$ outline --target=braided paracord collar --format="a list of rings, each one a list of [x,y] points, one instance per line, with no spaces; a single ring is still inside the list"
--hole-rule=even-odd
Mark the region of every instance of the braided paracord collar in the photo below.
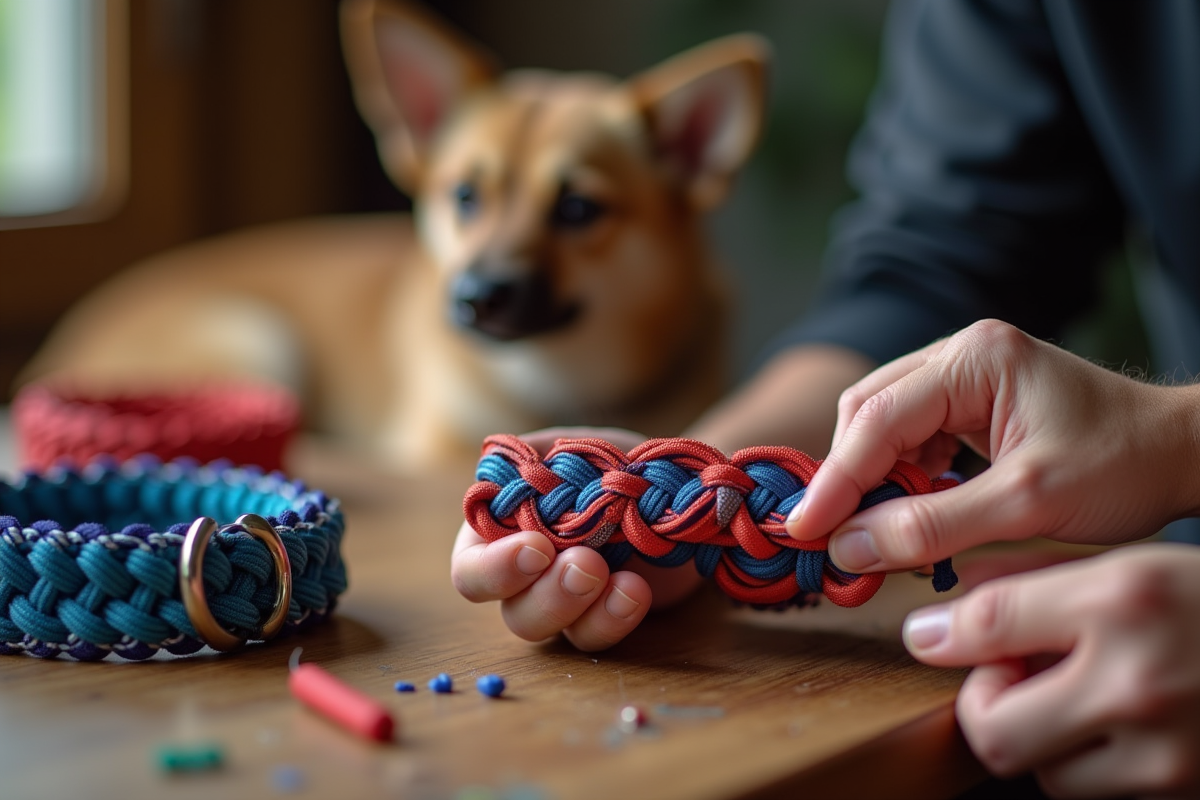
[[[27,385],[18,392],[12,403],[12,420],[22,465],[42,470],[62,461],[83,465],[103,453],[121,461],[146,452],[166,461],[185,456],[205,463],[219,458],[239,464],[255,464],[266,470],[279,469],[285,448],[299,427],[300,411],[298,399],[284,387],[256,383],[212,382],[194,389],[141,394],[90,393],[53,383]]]
[[[98,459],[80,471],[56,469],[0,484],[0,654],[24,652],[43,658],[66,653],[80,660],[100,660],[111,652],[130,660],[146,659],[161,649],[180,655],[195,652],[206,644],[225,651],[247,641],[305,628],[327,618],[347,584],[339,548],[345,525],[338,501],[278,474],[216,462],[202,466],[184,459],[165,464],[145,455],[122,464]],[[213,520],[232,521],[219,529]]]
[[[658,439],[645,442],[628,453],[601,439],[559,439],[544,460],[533,447],[513,435],[494,435],[485,440],[474,484],[464,497],[464,515],[476,532],[488,542],[526,529],[541,532],[560,550],[581,544],[598,550],[614,570],[635,553],[651,564],[675,568],[693,559],[701,575],[712,578],[730,598],[758,607],[815,604],[822,593],[839,606],[858,606],[872,597],[884,581],[884,574],[851,575],[836,569],[827,557],[827,538],[809,542],[794,541],[783,529],[788,512],[799,502],[819,463],[801,452],[785,447],[752,447],[728,457],[711,446],[689,439]],[[957,484],[953,477],[929,478],[914,465],[899,461],[881,484],[862,498],[860,510],[892,498],[938,491]],[[935,564],[934,589],[946,592],[958,581],[948,560]]]

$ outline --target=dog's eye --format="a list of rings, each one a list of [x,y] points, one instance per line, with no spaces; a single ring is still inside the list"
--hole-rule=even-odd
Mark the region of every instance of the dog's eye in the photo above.
[[[472,217],[478,210],[479,200],[476,188],[473,183],[465,182],[457,185],[453,190],[452,194],[454,201],[457,205],[459,216],[465,219]]]
[[[605,213],[605,207],[598,202],[587,197],[568,191],[563,191],[560,195],[554,207],[552,217],[555,224],[562,227],[575,228],[582,228],[594,222]]]

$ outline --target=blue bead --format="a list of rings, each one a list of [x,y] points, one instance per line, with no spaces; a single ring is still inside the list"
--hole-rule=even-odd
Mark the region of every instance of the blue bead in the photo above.
[[[437,693],[451,693],[453,686],[453,681],[449,674],[445,673],[439,673],[435,678],[431,679],[428,685],[431,690]]]
[[[302,792],[306,784],[305,776],[299,767],[289,765],[279,765],[272,771],[272,787],[276,792],[284,794]]]
[[[396,692],[410,693],[415,692],[416,688],[413,683],[404,681],[398,681],[393,685]]]
[[[477,679],[476,685],[479,692],[490,697],[497,697],[501,696],[507,686],[503,678],[494,674],[488,674]]]

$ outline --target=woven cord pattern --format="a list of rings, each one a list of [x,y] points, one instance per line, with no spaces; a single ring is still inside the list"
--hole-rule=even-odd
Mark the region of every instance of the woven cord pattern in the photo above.
[[[0,482],[0,654],[24,652],[44,658],[66,653],[80,660],[100,660],[111,652],[130,660],[146,659],[161,649],[176,654],[194,653],[203,646],[183,607],[178,581],[180,551],[189,523],[202,515],[226,524],[244,512],[263,516],[275,527],[287,551],[293,574],[293,593],[284,632],[294,631],[320,621],[330,613],[348,584],[339,548],[345,525],[338,502],[279,474],[217,462],[202,466],[186,459],[163,464],[149,455],[126,462],[95,461],[80,471],[57,469],[44,474],[29,473],[15,483]],[[230,530],[214,535],[204,556],[205,594],[212,614],[222,627],[241,634],[258,630],[274,608],[276,573],[267,547],[244,532]]]
[[[299,402],[293,394],[282,387],[260,384],[217,384],[182,392],[133,395],[92,395],[51,384],[32,384],[23,387],[13,400],[13,423],[22,465],[43,470],[62,460],[79,467],[102,454],[122,460],[147,452],[165,461],[186,456],[202,462],[221,459],[238,464],[253,464],[267,470],[279,469],[285,449],[300,424]]]
[[[873,596],[884,580],[883,574],[852,575],[838,570],[827,557],[828,537],[807,543],[794,540],[783,530],[786,517],[801,498],[819,463],[803,453],[787,447],[753,447],[727,457],[714,447],[689,439],[658,439],[645,442],[628,453],[601,439],[560,439],[545,458],[515,435],[497,435],[486,438],[473,485],[464,497],[464,517],[483,539],[491,541],[529,529],[543,534],[560,550],[581,544],[598,550],[614,570],[635,553],[651,564],[673,567],[693,561],[698,571],[735,600],[759,607],[814,604],[822,594],[839,606],[859,606]],[[863,498],[860,510],[895,497],[939,491],[957,484],[955,477],[930,478],[915,466],[899,461],[882,483]],[[934,588],[941,592],[958,582],[948,560],[935,565]]]

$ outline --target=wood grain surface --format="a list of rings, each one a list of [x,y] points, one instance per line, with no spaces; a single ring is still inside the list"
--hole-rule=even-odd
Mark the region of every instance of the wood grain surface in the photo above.
[[[953,797],[985,777],[954,727],[953,700],[964,673],[928,668],[909,658],[899,641],[899,624],[909,609],[937,598],[926,579],[891,575],[879,595],[860,609],[821,608],[777,613],[737,609],[715,591],[705,591],[678,608],[652,615],[626,642],[599,654],[580,653],[559,639],[531,645],[507,633],[495,604],[470,605],[449,585],[448,559],[470,467],[419,477],[393,477],[309,442],[299,448],[293,471],[344,501],[350,588],[335,618],[319,630],[226,654],[127,662],[78,663],[0,656],[0,798],[206,797],[259,798],[289,794],[343,800],[362,797],[558,800],[574,798],[897,797]],[[286,688],[287,660],[298,645],[304,661],[314,662],[388,706],[400,724],[396,742],[384,745],[358,740],[297,703]],[[226,754],[223,769],[201,774],[167,775],[155,766],[158,747],[216,742]],[[643,707],[651,724],[632,734],[617,727],[617,711],[627,703]],[[504,676],[509,688],[499,700],[477,693],[474,679],[489,672]],[[434,694],[425,684],[440,671],[456,680],[452,694]],[[412,695],[392,690],[398,679],[417,684]]]

